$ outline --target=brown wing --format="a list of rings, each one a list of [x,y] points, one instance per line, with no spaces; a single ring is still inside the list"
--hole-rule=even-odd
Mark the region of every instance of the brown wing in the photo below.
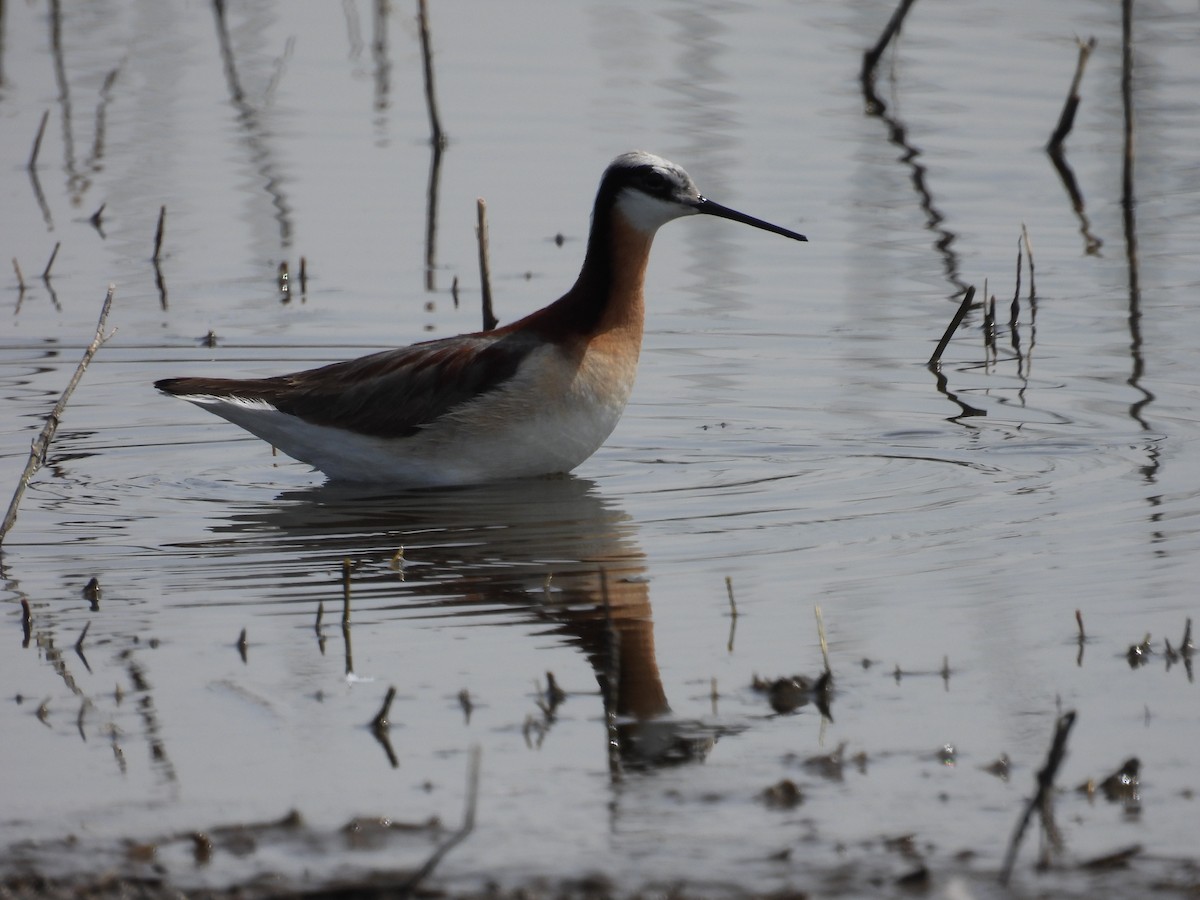
[[[391,438],[408,437],[454,408],[503,385],[515,374],[521,363],[541,342],[534,336],[504,329],[420,343],[298,373],[261,379],[175,378],[155,382],[158,389],[173,395],[203,395],[265,401],[281,411],[318,425],[337,427],[372,436]]]

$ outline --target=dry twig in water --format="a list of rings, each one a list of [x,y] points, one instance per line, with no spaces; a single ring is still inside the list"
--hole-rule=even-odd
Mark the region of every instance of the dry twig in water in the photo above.
[[[111,338],[116,329],[105,334],[104,329],[114,296],[115,285],[109,285],[99,318],[94,338],[85,351],[71,380],[48,417],[40,434],[32,443],[29,457],[0,528],[0,545],[14,524],[20,502],[31,478],[45,462],[46,456],[70,397],[77,386],[91,360],[101,345]]]
[[[1031,243],[1026,226],[1023,222],[1022,225],[1022,234],[1029,271],[1029,291],[1028,298],[1032,301],[1036,299],[1035,279],[1034,281],[1035,269]]]
[[[160,212],[157,223],[152,260],[157,264],[161,258],[161,252],[164,235],[165,225],[165,204],[160,207]]]
[[[27,168],[31,171],[35,170],[50,112],[48,108],[44,113],[33,143],[30,157],[27,164]]]
[[[870,50],[864,53],[863,64],[860,77],[864,83],[873,78],[875,69],[882,55],[893,38],[900,30],[904,19],[915,0],[900,0],[900,2],[875,46]]]
[[[1067,739],[1076,717],[1075,711],[1068,711],[1058,718],[1052,743],[1044,767],[1037,773],[1037,791],[1028,804],[1012,836],[1000,875],[1000,884],[1007,884],[1023,837],[1034,811],[1038,811],[1049,833],[1055,834],[1050,808],[1054,778],[1065,756]]]
[[[495,328],[498,323],[493,311],[492,296],[490,280],[489,244],[486,205],[484,198],[478,198],[477,202],[479,258],[481,281],[481,289],[483,313],[483,331],[489,331]]]
[[[56,242],[55,246],[45,267],[41,276],[42,280],[48,282],[50,278],[50,273],[61,246],[61,242]]]
[[[831,674],[831,667],[829,657],[828,646],[822,610],[819,604],[814,606],[814,613],[816,618],[820,645],[824,663],[824,669],[826,674]]]
[[[1079,54],[1076,69],[1071,86],[1057,125],[1048,142],[1046,149],[1051,155],[1061,155],[1063,142],[1072,129],[1074,120],[1080,101],[1079,88],[1088,57],[1097,44],[1093,36],[1087,42],[1078,41]]]
[[[389,687],[383,703],[379,711],[373,719],[371,725],[372,730],[376,732],[382,732],[387,730],[390,726],[390,709],[396,695],[396,690],[393,685]]]
[[[967,290],[962,302],[946,329],[933,354],[927,364],[929,368],[934,369],[938,367],[941,358],[949,342],[972,304],[976,289],[972,285]]]

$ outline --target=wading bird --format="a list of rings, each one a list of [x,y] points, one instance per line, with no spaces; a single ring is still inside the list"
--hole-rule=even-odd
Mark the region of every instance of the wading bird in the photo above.
[[[571,290],[550,305],[500,329],[428,341],[292,374],[254,379],[187,377],[159,380],[155,387],[223,417],[336,480],[384,483],[402,486],[456,485],[568,472],[590,457],[614,430],[632,390],[643,335],[645,274],[654,233],[667,221],[695,214],[717,216],[805,242],[805,236],[721,205],[703,197],[683,168],[644,151],[619,155],[605,171],[596,197],[583,267]]]

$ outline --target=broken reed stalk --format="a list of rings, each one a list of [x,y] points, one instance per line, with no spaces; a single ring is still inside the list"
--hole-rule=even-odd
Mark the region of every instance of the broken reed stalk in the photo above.
[[[1014,295],[1010,307],[1010,315],[1009,324],[1010,330],[1015,328],[1019,317],[1021,281],[1023,253],[1023,241],[1020,235],[1017,240],[1017,245],[1018,251],[1017,256]]]
[[[152,260],[157,264],[161,258],[161,251],[164,235],[166,210],[164,204],[160,208],[160,212],[157,223]]]
[[[934,370],[940,363],[940,359],[953,335],[963,320],[973,301],[975,293],[975,286],[970,286],[967,290],[962,302],[946,329],[927,365]]]
[[[423,64],[424,89],[431,130],[431,143],[436,147],[441,148],[445,146],[446,140],[441,124],[435,95],[431,43],[428,24],[427,0],[418,0],[418,18]]]
[[[479,250],[483,322],[483,331],[489,331],[495,328],[498,323],[493,311],[492,296],[490,280],[489,244],[486,205],[484,198],[477,198],[477,231]]]
[[[1032,251],[1031,243],[1025,223],[1022,223],[1022,238],[1024,242],[1026,257],[1028,262],[1029,276],[1029,292],[1028,296],[1031,301],[1036,300],[1036,294],[1034,278],[1034,261]]]
[[[396,689],[390,685],[381,708],[371,722],[371,727],[373,731],[380,732],[385,731],[390,727],[390,723],[389,719],[390,709],[396,694]]]
[[[1086,42],[1077,39],[1079,54],[1076,68],[1069,92],[1056,127],[1047,144],[1046,151],[1052,155],[1061,154],[1063,142],[1072,129],[1074,120],[1080,101],[1079,88],[1088,57],[1096,45],[1096,38],[1092,37]]]
[[[29,457],[0,528],[0,545],[15,522],[19,505],[31,478],[44,463],[49,448],[71,395],[81,379],[85,370],[99,348],[115,334],[115,329],[105,334],[104,330],[115,292],[115,285],[110,284],[101,311],[93,340],[86,349],[69,383],[49,415],[39,436],[32,442]]]
[[[908,12],[915,0],[901,0],[879,39],[872,49],[864,53],[863,64],[860,77],[865,82],[873,77],[875,68],[890,42],[899,31]]]
[[[467,792],[463,822],[458,831],[449,837],[405,883],[400,886],[397,896],[404,897],[411,896],[419,885],[430,875],[446,854],[469,836],[475,825],[479,783],[481,751],[478,745],[472,745],[469,758]]]
[[[825,674],[831,674],[831,667],[830,663],[827,639],[823,618],[822,610],[819,604],[814,606],[814,611],[817,623],[819,641],[824,663]]]
[[[61,246],[61,242],[56,242],[55,246],[43,271],[41,277],[43,281],[49,281],[52,267],[55,261]]]
[[[48,108],[43,114],[40,124],[33,143],[30,157],[27,164],[27,169],[31,171],[35,170],[43,138],[48,121],[50,111]]]
[[[26,290],[27,287],[18,261],[15,256],[12,261],[16,276],[17,275],[19,292],[23,294]]]
[[[1054,779],[1065,756],[1066,742],[1076,717],[1075,711],[1068,711],[1057,719],[1053,740],[1044,766],[1037,774],[1037,791],[1027,805],[1010,841],[999,879],[1002,885],[1008,883],[1020,844],[1034,811],[1039,811],[1045,822]]]

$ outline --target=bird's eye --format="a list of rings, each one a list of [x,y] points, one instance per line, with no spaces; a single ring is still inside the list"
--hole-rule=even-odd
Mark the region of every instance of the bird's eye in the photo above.
[[[647,169],[643,177],[643,182],[646,189],[654,193],[663,194],[669,193],[671,189],[671,181],[666,175],[655,169]]]

